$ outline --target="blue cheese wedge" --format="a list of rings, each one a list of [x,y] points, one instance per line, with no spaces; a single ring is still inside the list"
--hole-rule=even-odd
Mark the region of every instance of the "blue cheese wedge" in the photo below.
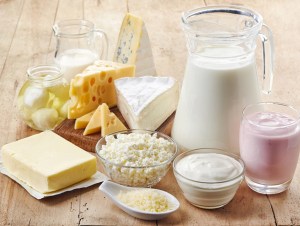
[[[3,164],[9,173],[41,193],[47,193],[59,190],[74,184],[90,177],[96,173],[96,158],[92,155],[81,149],[58,135],[51,131],[47,131],[4,145],[1,152]]]
[[[118,107],[122,115],[131,129],[141,129],[156,130],[176,109],[179,96],[179,87],[178,83],[174,78],[170,77],[142,76],[144,77],[126,78],[122,78],[115,81],[118,103]]]
[[[136,76],[148,75],[155,76],[156,74],[151,47],[147,30],[143,21],[141,18],[134,15],[128,13],[124,18],[120,31],[117,46],[114,55],[113,61],[119,63],[136,65]]]

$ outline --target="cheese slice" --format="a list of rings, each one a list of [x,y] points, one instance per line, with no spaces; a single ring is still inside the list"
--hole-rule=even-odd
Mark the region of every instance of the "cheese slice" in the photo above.
[[[91,118],[88,124],[83,133],[83,135],[87,135],[98,132],[101,130],[101,104],[94,112],[94,113]]]
[[[156,73],[151,46],[147,30],[143,21],[140,17],[139,17],[138,17],[129,13],[125,15],[120,31],[117,46],[115,50],[113,61],[125,64],[136,64],[136,76],[141,76],[146,74],[154,76]]]
[[[76,75],[71,81],[70,89],[69,93],[71,100],[68,109],[68,118],[72,119],[80,117],[91,111],[95,110],[101,103],[107,103],[111,107],[116,105],[117,100],[113,81],[119,78],[124,77],[130,77],[134,76],[135,66],[122,64],[117,63],[108,61],[97,61],[92,65],[88,66],[82,73]]]
[[[74,129],[82,129],[87,127],[85,126],[87,126],[95,111],[91,111],[93,112],[90,112],[76,119],[74,127]]]
[[[51,131],[47,131],[7,144],[2,147],[2,159],[4,167],[14,176],[21,180],[36,190],[42,193],[46,193],[58,190],[67,187],[90,177],[96,173],[96,158],[92,155],[83,150]]]
[[[101,107],[101,135],[102,137],[106,135],[124,130],[128,129],[124,126],[124,125],[118,118],[114,113],[110,112],[108,107],[106,104],[102,104]]]
[[[128,125],[132,129],[141,129],[156,130],[176,109],[179,97],[179,87],[178,83],[174,78],[168,77],[163,77],[143,76],[145,77],[129,78],[122,78],[115,81],[118,100],[118,107]]]

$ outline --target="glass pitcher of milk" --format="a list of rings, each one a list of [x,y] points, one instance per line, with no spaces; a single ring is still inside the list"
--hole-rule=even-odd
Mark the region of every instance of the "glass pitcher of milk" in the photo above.
[[[74,19],[71,20],[64,20],[57,23],[53,26],[53,29],[56,40],[55,63],[60,66],[62,72],[67,80],[69,81],[77,74],[81,72],[89,65],[93,63],[96,59],[107,59],[108,43],[107,36],[105,32],[99,29],[95,29],[93,23],[86,20]]]
[[[249,104],[259,102],[261,90],[268,95],[271,91],[273,76],[273,43],[271,30],[263,22],[262,16],[256,12],[242,7],[228,6],[211,6],[188,11],[182,14],[182,25],[187,39],[188,57],[179,101],[172,130],[172,136],[181,148],[185,150],[199,148],[218,148],[227,150],[234,153],[239,153],[239,125],[243,108]],[[256,61],[255,57],[256,43],[258,36],[261,40],[263,53],[262,58],[262,89],[256,72]]]

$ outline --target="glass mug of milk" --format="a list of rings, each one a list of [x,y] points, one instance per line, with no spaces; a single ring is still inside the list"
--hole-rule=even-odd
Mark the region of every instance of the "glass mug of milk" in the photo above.
[[[247,106],[243,112],[243,118],[240,131],[240,149],[241,155],[246,167],[246,181],[249,187],[255,191],[264,194],[275,194],[286,190],[290,184],[294,174],[297,165],[300,147],[300,117],[299,112],[292,107],[281,103],[272,103],[260,103]]]
[[[223,149],[239,154],[239,126],[243,108],[249,104],[259,102],[261,90],[256,71],[256,63],[255,54],[257,37],[261,37],[263,52],[263,78],[262,91],[267,94],[271,92],[273,76],[273,48],[271,31],[263,23],[263,18],[257,13],[246,8],[231,6],[211,6],[188,11],[182,14],[182,25],[187,39],[188,57],[179,101],[172,130],[172,137],[183,150],[193,149],[202,147]]]
[[[90,21],[77,19],[73,19],[71,20],[64,20],[57,23],[53,26],[53,29],[56,40],[55,63],[60,66],[65,77],[69,81],[77,74],[83,71],[88,65],[92,64],[95,60],[100,59],[107,59],[108,41],[106,33],[104,31],[94,28],[94,24]]]

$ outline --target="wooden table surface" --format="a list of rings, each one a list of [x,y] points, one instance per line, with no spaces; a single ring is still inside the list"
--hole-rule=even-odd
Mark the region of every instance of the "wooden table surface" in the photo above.
[[[191,0],[174,0],[170,1],[148,0],[53,0],[49,1],[33,0],[0,0],[0,121],[0,145],[37,133],[29,128],[20,120],[17,114],[16,102],[17,94],[26,77],[26,69],[30,66],[52,62],[55,43],[52,33],[52,26],[57,20],[80,18],[91,20],[100,28],[104,29],[108,33],[110,44],[109,58],[111,59],[116,42],[120,25],[125,12],[129,12],[142,16],[146,24],[151,41],[158,74],[173,76],[182,81],[187,53],[184,37],[180,24],[181,12],[187,10],[207,5],[228,3],[243,5],[254,9],[262,14],[265,22],[273,30],[276,52],[275,78],[272,95],[263,97],[263,99],[284,102],[292,105],[300,110],[300,78],[299,74],[300,50],[300,21],[299,17],[300,7],[299,1],[295,0],[260,1]],[[290,188],[282,194],[270,196],[258,194],[252,191],[243,183],[233,200],[226,206],[217,210],[207,210],[199,209],[189,204],[182,195],[171,171],[156,187],[168,191],[177,197],[181,204],[179,211],[161,221],[141,221],[130,216],[120,210],[98,190],[98,185],[86,189],[82,189],[39,201],[30,196],[26,191],[6,176],[0,175],[0,225],[150,225],[300,225],[300,165],[299,165]]]

